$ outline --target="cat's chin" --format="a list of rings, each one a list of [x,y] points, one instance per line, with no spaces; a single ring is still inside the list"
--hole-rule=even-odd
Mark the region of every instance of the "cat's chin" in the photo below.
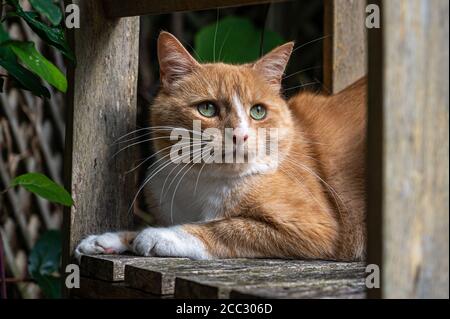
[[[254,175],[265,174],[269,174],[275,172],[278,166],[276,163],[244,163],[240,164],[218,164],[212,165],[209,169],[205,169],[205,173],[211,177],[225,179],[237,179],[246,177]]]

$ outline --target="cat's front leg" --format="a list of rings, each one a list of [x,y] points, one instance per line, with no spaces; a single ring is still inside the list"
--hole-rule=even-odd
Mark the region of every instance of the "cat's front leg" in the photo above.
[[[136,236],[136,232],[109,232],[99,235],[91,235],[83,239],[78,245],[75,250],[74,255],[79,262],[82,255],[111,254],[119,254],[131,249],[130,248],[130,245]]]
[[[203,242],[195,236],[189,233],[180,226],[172,226],[174,227],[160,228],[147,228],[138,233],[132,244],[132,251],[139,255],[148,256],[175,257],[185,257],[200,260],[211,259],[212,257],[208,252]]]

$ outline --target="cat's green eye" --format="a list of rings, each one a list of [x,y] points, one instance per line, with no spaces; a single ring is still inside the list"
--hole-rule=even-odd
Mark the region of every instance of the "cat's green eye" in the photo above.
[[[211,102],[202,102],[204,103],[200,103],[197,107],[198,110],[201,115],[209,118],[213,117],[217,115],[217,109],[216,105]]]
[[[261,120],[265,118],[267,114],[266,108],[262,105],[258,104],[259,105],[254,105],[250,110],[250,116],[255,120]]]

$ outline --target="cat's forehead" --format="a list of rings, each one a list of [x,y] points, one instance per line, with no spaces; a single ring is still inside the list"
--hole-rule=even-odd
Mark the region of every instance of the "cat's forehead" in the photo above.
[[[254,70],[248,65],[232,65],[217,63],[213,64],[204,64],[201,69],[195,76],[197,82],[207,94],[212,95],[219,99],[228,99],[236,95],[243,99],[253,99],[258,97],[267,91],[267,87],[258,77]]]

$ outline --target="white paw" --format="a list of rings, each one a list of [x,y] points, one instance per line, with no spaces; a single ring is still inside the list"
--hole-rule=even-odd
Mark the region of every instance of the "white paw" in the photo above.
[[[87,254],[85,255],[104,254],[119,254],[127,250],[127,248],[122,242],[120,236],[116,233],[105,233],[101,235],[91,235],[81,241],[75,250],[75,256],[79,262],[82,254]]]
[[[207,252],[203,243],[196,237],[186,232],[179,226],[167,228],[148,228],[140,232],[133,241],[133,250],[136,254],[146,256],[179,257],[186,257],[194,259],[210,259],[211,257]]]

